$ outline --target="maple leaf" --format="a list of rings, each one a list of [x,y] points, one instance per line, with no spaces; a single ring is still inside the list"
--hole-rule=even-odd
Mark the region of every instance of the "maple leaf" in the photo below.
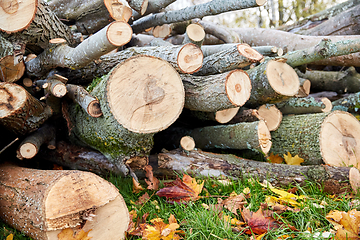
[[[231,196],[226,199],[223,201],[222,202],[223,206],[231,212],[235,214],[235,215],[239,215],[237,213],[237,209],[241,209],[243,205],[247,203],[246,200],[245,195],[242,193],[238,194],[240,195]]]
[[[135,178],[132,178],[133,186],[133,191],[131,192],[136,193],[138,193],[144,190],[144,189],[140,184]]]
[[[74,235],[74,233],[73,229],[69,228],[65,229],[63,229],[58,235],[58,239],[61,240],[88,240],[92,238],[87,236],[89,235],[88,234],[91,230],[90,228],[90,230],[86,232],[83,230],[82,230],[78,232]]]
[[[285,161],[288,165],[300,165],[303,161],[304,163],[304,159],[301,158],[297,155],[293,157],[292,156],[289,151],[287,154],[288,155],[283,154]]]
[[[333,224],[335,229],[337,230],[336,235],[337,239],[360,239],[358,233],[359,235],[360,219],[360,212],[355,209],[352,210],[348,212],[338,211],[337,210],[329,212],[326,217],[327,220]]]
[[[276,229],[280,227],[280,225],[274,218],[270,217],[265,217],[261,208],[256,212],[252,212],[246,208],[244,208],[242,212],[242,216],[243,218],[247,223],[251,230],[246,230],[245,233],[247,234],[251,234],[253,233],[258,234],[262,234],[267,232],[272,229]]]
[[[159,189],[159,185],[160,181],[155,177],[154,177],[153,173],[152,169],[153,170],[152,166],[148,165],[146,167],[145,165],[146,177],[149,179],[145,179],[145,183],[146,182],[148,186],[147,189],[152,190],[157,190]]]
[[[169,224],[164,223],[162,218],[156,218],[149,221],[154,225],[147,224],[143,232],[143,239],[152,240],[174,240],[181,239],[180,235],[175,234],[183,231],[175,230],[180,227],[175,218],[172,214],[171,214],[168,220]]]
[[[169,183],[164,184],[167,186],[164,188],[159,190],[156,194],[160,197],[166,197],[168,201],[173,202],[183,203],[184,202],[191,201],[189,200],[195,201],[201,197],[197,196],[201,193],[204,183],[204,181],[201,182],[203,183],[198,184],[195,179],[185,174],[184,173],[183,179],[178,178],[174,181]]]
[[[274,155],[273,153],[270,153],[270,155],[267,160],[272,163],[280,164],[283,163],[284,159],[280,156],[279,155],[279,154]]]

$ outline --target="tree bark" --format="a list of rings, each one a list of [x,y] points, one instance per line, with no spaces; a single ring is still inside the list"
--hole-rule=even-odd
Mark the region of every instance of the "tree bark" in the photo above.
[[[130,41],[132,35],[132,31],[129,25],[123,22],[113,22],[103,29],[85,40],[75,48],[72,48],[64,44],[56,45],[52,48],[49,48],[38,56],[26,63],[27,73],[29,76],[40,77],[44,76],[50,70],[57,67],[75,68],[80,68],[99,58],[103,55]]]
[[[202,121],[214,121],[220,123],[227,123],[232,120],[234,116],[236,116],[237,113],[239,109],[239,107],[235,107],[237,108],[230,108],[222,110],[220,110],[216,112],[209,112],[195,111],[191,111],[191,115]]]
[[[292,156],[298,155],[305,160],[304,165],[316,165],[324,163],[333,166],[358,166],[357,154],[360,150],[360,147],[356,144],[359,140],[360,124],[357,119],[347,112],[337,111],[332,111],[334,112],[310,114],[287,116],[284,117],[280,126],[276,131],[272,132],[272,153],[281,155],[290,152]]]
[[[188,152],[184,152],[180,150],[173,150],[173,151],[157,154],[159,170],[166,169],[170,171],[185,172],[191,175],[211,177],[216,177],[225,176],[237,179],[257,178],[261,183],[264,179],[274,186],[281,187],[287,187],[291,184],[298,184],[302,186],[306,185],[308,180],[318,183],[323,187],[324,191],[332,194],[339,193],[349,192],[353,189],[349,182],[352,178],[350,172],[351,171],[359,172],[356,168],[344,167],[337,167],[324,165],[312,166],[301,166],[278,164],[249,160],[232,155],[224,154],[217,154],[196,150]]]
[[[200,48],[204,41],[206,33],[205,32],[203,26],[197,23],[192,23],[187,26],[185,36],[182,44],[192,43],[199,47]]]
[[[58,235],[63,229],[70,228],[76,232],[83,230],[86,232],[92,230],[87,234],[94,239],[124,239],[126,230],[130,221],[128,211],[125,203],[115,186],[94,174],[86,172],[72,171],[39,170],[23,168],[7,164],[0,165],[0,202],[0,216],[3,221],[34,239],[58,239]]]
[[[4,126],[9,130],[16,134],[24,135],[34,131],[40,127],[52,114],[52,110],[48,107],[43,105],[40,101],[35,98],[22,87],[14,83],[6,83],[2,82],[0,85],[0,92],[1,100],[0,109],[1,107],[0,123]]]
[[[196,18],[201,18],[205,16],[215,15],[229,11],[238,10],[261,6],[266,2],[262,0],[231,1],[231,0],[226,1],[226,2],[218,0],[213,0],[210,2],[196,5],[184,8],[184,9],[166,12],[154,14],[150,16],[147,16],[135,21],[132,25],[133,31],[138,34],[148,28],[163,24],[170,23],[179,22],[189,20]]]
[[[89,118],[87,113],[76,104],[71,105],[69,112],[73,126],[71,129],[77,139],[89,146],[100,151],[115,165],[125,174],[129,171],[123,162],[133,156],[144,156],[148,155],[152,147],[153,141],[153,134],[166,128],[170,125],[177,119],[181,112],[184,104],[184,89],[180,78],[176,71],[166,61],[153,57],[140,55],[132,58],[118,65],[107,75],[102,78],[99,83],[94,83],[95,87],[90,93],[99,100],[103,116],[98,118]],[[138,92],[133,90],[138,88]]]
[[[298,93],[299,87],[299,82],[298,77],[294,69],[285,63],[280,61],[272,60],[267,60],[256,67],[246,71],[249,75],[251,82],[252,87],[252,91],[249,99],[246,103],[245,106],[249,108],[255,108],[266,103],[273,103],[281,101],[293,96]]]
[[[319,100],[312,97],[307,97],[309,98],[291,98],[282,102],[277,103],[276,105],[279,110],[285,115],[292,114],[297,114],[318,113],[327,112],[331,111],[332,106],[330,101],[330,106],[327,106],[323,101],[329,102],[329,100]]]
[[[243,70],[233,70],[233,71],[220,74],[205,76],[181,75],[185,90],[185,107],[191,110],[209,112],[215,112],[221,110],[243,106],[249,98],[251,91],[251,83],[248,75]]]
[[[190,131],[188,135],[192,137],[195,141],[196,147],[202,149],[220,148],[221,149],[250,149],[256,152],[268,154],[271,146],[271,137],[270,132],[267,127],[264,121],[260,119],[260,121],[248,123],[240,123],[228,125],[208,126],[209,127],[198,128]]]
[[[198,19],[195,19],[191,21],[202,25],[204,29],[207,34],[211,34],[225,43],[241,43],[241,40],[238,34],[235,32],[220,25],[215,24],[209,21],[206,21]]]
[[[148,3],[148,5],[144,14],[142,15],[136,12],[137,13],[133,13],[133,17],[135,21],[136,20],[143,16],[148,15],[151,13],[157,13],[159,12],[172,3],[176,1],[174,0],[149,0]]]
[[[204,45],[201,47],[204,57],[207,57],[213,54],[219,53],[219,52],[228,50],[233,48],[239,44],[235,43],[226,43],[228,44],[208,45]],[[280,49],[274,46],[259,46],[257,47],[251,47],[255,50],[261,54],[261,55],[265,56],[276,57],[280,55],[278,53]]]
[[[348,96],[344,97],[332,102],[333,108],[333,110],[340,110],[353,113],[357,113],[359,111],[360,101],[360,92],[356,93],[350,94]]]
[[[243,44],[239,44],[235,46],[226,50],[221,51],[213,54],[205,58],[204,58],[202,67],[199,71],[194,74],[197,75],[205,75],[221,73],[232,70],[246,67],[252,63],[256,62],[260,62],[263,58],[261,54],[249,46]]]

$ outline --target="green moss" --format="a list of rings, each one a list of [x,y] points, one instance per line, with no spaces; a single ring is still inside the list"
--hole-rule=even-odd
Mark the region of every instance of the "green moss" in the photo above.
[[[105,74],[107,75],[104,75],[100,77],[95,78],[92,82],[93,83],[90,83],[86,89],[90,94],[96,86],[104,79],[108,77],[109,74]]]

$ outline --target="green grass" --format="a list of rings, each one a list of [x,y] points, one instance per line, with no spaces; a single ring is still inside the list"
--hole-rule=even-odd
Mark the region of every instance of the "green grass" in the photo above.
[[[118,187],[128,207],[129,211],[135,210],[140,218],[146,213],[150,213],[146,222],[154,218],[162,218],[166,224],[171,213],[174,215],[180,225],[180,229],[185,232],[184,239],[197,239],[201,240],[216,239],[250,239],[250,236],[239,232],[233,232],[231,227],[222,220],[217,212],[207,210],[201,205],[204,203],[208,205],[216,204],[218,196],[229,196],[234,191],[238,194],[242,192],[246,187],[250,188],[251,193],[251,197],[247,199],[251,211],[257,211],[267,196],[271,195],[276,196],[274,193],[258,184],[256,181],[232,181],[230,185],[225,186],[214,179],[205,179],[204,189],[200,195],[204,197],[194,202],[190,202],[187,204],[173,204],[166,202],[166,198],[161,198],[156,195],[154,191],[146,190],[151,197],[148,201],[141,205],[133,204],[146,192],[132,193],[132,179],[112,176],[106,178]],[[296,227],[298,231],[294,232],[286,228],[274,230],[267,233],[263,239],[275,239],[285,234],[291,236],[291,239],[322,239],[309,236],[304,232],[310,229],[314,232],[327,232],[333,227],[325,218],[326,214],[332,210],[347,211],[356,208],[360,211],[360,205],[354,205],[354,200],[360,200],[359,195],[349,198],[346,194],[334,196],[325,193],[314,183],[308,182],[306,186],[298,188],[297,195],[307,195],[307,200],[299,200],[301,212],[295,212],[286,211],[277,216],[278,220]],[[26,237],[19,232],[2,223],[1,222],[0,238],[4,240],[9,233],[14,233],[14,239],[24,240],[31,239]],[[225,209],[221,213],[240,219],[242,218],[233,214]],[[322,200],[328,204],[322,208],[318,208],[312,203],[321,204]],[[137,237],[130,237],[129,240],[140,239]],[[141,182],[144,187],[147,185],[143,182]],[[290,188],[295,186],[287,186]]]

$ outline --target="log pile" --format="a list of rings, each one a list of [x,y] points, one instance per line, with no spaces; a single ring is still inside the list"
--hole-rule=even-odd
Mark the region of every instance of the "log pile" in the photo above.
[[[35,239],[57,239],[57,235],[64,229],[91,231],[89,235],[96,239],[123,238],[129,218],[124,201],[113,185],[88,171],[101,175],[108,173],[129,175],[138,180],[139,172],[151,163],[156,174],[168,174],[172,171],[188,171],[198,175],[269,178],[273,185],[303,184],[308,179],[323,185],[326,191],[339,192],[355,190],[360,174],[360,124],[355,116],[359,108],[359,74],[360,38],[356,24],[341,22],[348,30],[335,33],[327,31],[337,20],[355,12],[358,6],[349,6],[346,12],[334,11],[327,21],[312,29],[303,29],[297,33],[287,32],[293,28],[284,26],[283,30],[239,28],[228,28],[200,19],[205,16],[262,6],[265,0],[216,0],[174,11],[162,11],[175,0],[162,1],[148,0],[81,0],[73,1],[53,0],[48,4],[41,0],[7,1],[0,2],[0,128],[21,141],[12,141],[15,150],[6,146],[12,139],[1,139],[3,159],[29,163],[44,159],[74,170],[66,171],[37,170],[6,164],[0,166],[0,195],[1,205],[0,218]],[[303,166],[288,166],[264,162],[271,153],[281,155],[290,153],[304,159]],[[263,161],[255,161],[223,154],[215,154],[219,149],[238,154],[247,153]],[[99,232],[106,224],[108,232]],[[59,201],[64,207],[58,210]]]

